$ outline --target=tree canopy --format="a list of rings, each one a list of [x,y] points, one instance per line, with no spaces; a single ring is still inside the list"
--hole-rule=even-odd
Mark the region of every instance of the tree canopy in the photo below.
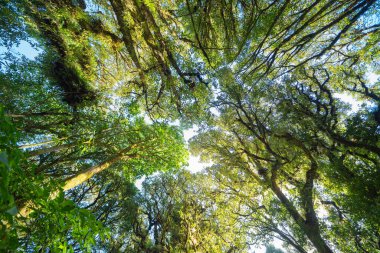
[[[0,0],[0,252],[137,252],[153,253],[170,252],[254,252],[260,248],[269,252],[380,252],[380,0],[351,0],[339,1],[317,0],[184,0],[163,1],[151,0]],[[190,155],[212,164],[198,173],[187,171]],[[198,129],[190,140],[185,139],[184,130]]]

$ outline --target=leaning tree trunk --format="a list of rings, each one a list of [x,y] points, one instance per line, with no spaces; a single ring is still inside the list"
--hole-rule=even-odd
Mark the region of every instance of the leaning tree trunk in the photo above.
[[[124,153],[119,153],[119,154],[108,160],[96,166],[90,167],[89,169],[85,170],[80,173],[69,178],[65,180],[65,183],[63,187],[63,191],[66,191],[71,189],[83,183],[89,179],[96,174],[99,173],[108,168],[113,164],[119,161],[124,157]]]
[[[71,177],[67,178],[64,182],[63,191],[66,191],[72,189],[77,186],[83,183],[95,175],[105,170],[126,156],[125,153],[132,148],[133,144],[132,146],[119,152],[118,154],[107,160],[97,165],[91,167]],[[31,212],[32,212],[35,205],[33,201],[29,199],[29,201],[23,203],[19,208],[18,215],[24,217],[28,217]],[[52,192],[49,197],[51,199],[55,199],[59,193],[59,189],[58,191]]]

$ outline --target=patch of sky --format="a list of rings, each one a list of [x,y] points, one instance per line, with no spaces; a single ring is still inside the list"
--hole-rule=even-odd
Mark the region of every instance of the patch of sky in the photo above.
[[[249,249],[248,253],[266,253],[266,247],[263,245],[252,245]],[[285,250],[282,246],[282,241],[276,238],[273,239],[275,240],[270,241],[267,245],[271,244],[276,247],[275,248],[283,250]]]
[[[98,4],[97,5],[94,1],[88,0],[84,2],[86,2],[86,7],[85,11],[91,13],[96,13],[100,11],[101,10]]]
[[[362,102],[355,99],[354,97],[347,93],[336,93],[335,92],[334,97],[337,98],[343,102],[349,104],[351,108],[350,107],[350,112],[353,113],[357,112],[359,109]]]
[[[146,176],[145,176],[141,177],[141,178],[136,180],[135,183],[135,185],[141,192],[142,188],[142,184],[146,178]]]
[[[201,171],[207,167],[211,166],[212,164],[213,163],[207,162],[208,163],[202,162],[201,163],[200,158],[201,157],[197,156],[190,155],[188,162],[188,166],[186,169],[193,173],[196,173]],[[184,137],[187,144],[188,144],[190,139],[196,135],[198,130],[198,126],[197,128],[196,126],[184,131]]]
[[[29,42],[23,40],[17,45],[15,45],[10,48],[9,49],[3,46],[0,46],[0,54],[9,53],[16,56],[18,55],[20,56],[24,56],[29,59],[32,60],[36,58],[39,54],[41,52],[38,48],[34,46]]]
[[[371,72],[366,75],[366,76],[370,84],[373,85],[377,82],[379,82],[380,75],[373,72]]]
[[[362,104],[363,104],[363,101],[358,100],[348,93],[335,93],[334,96],[335,97],[348,104],[352,107],[351,108],[350,112],[353,113],[357,112]],[[366,76],[369,86],[374,86],[377,81],[378,83],[380,75],[376,74],[373,72],[369,72]]]

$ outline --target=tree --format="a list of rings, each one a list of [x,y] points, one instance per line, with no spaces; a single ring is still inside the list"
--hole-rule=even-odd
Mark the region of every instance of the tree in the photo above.
[[[237,166],[249,176],[255,179],[259,187],[266,191],[270,190],[282,204],[294,221],[313,244],[321,252],[331,252],[329,248],[322,238],[322,227],[318,218],[315,205],[315,198],[333,198],[334,194],[329,181],[332,177],[321,178],[320,176],[333,168],[334,172],[339,174],[335,166],[336,158],[331,157],[331,150],[338,148],[337,143],[343,144],[359,157],[353,158],[357,162],[363,159],[372,159],[372,167],[377,165],[377,137],[372,137],[373,145],[366,137],[362,143],[359,135],[354,137],[355,141],[346,138],[344,132],[337,132],[338,127],[345,129],[345,119],[341,114],[345,108],[333,98],[330,83],[328,72],[321,72],[326,74],[323,84],[314,68],[310,68],[315,75],[311,76],[304,72],[313,83],[306,86],[301,76],[294,75],[289,78],[295,81],[294,86],[286,80],[282,81],[287,85],[283,88],[281,82],[271,85],[269,80],[256,87],[242,84],[234,84],[234,78],[228,70],[224,70],[223,77],[221,84],[222,89],[216,103],[221,114],[214,122],[213,126],[204,130],[193,142],[196,150],[217,163],[232,169]],[[351,188],[351,195],[363,194],[362,198],[377,197],[373,195]],[[370,192],[377,192],[377,188],[367,181],[366,185],[371,188]],[[374,173],[365,180],[372,178],[376,181],[376,168],[370,170]],[[314,188],[317,181],[324,193],[320,193]],[[293,87],[300,93],[294,94],[286,90]],[[369,157],[360,157],[361,150],[365,150]],[[346,178],[347,182],[352,186],[357,183]],[[327,204],[326,200],[320,199],[321,203]],[[246,89],[254,89],[250,94]],[[305,112],[300,116],[299,111]],[[368,219],[361,215],[361,219]],[[367,127],[366,134],[370,132]],[[355,216],[355,212],[349,214]],[[290,100],[295,102],[289,104]]]
[[[93,231],[94,237],[100,230],[96,220],[83,211],[79,211],[69,200],[62,203],[63,196],[59,193],[61,186],[64,191],[72,190],[94,176],[97,181],[102,178],[101,172],[112,167],[116,177],[127,177],[133,182],[136,178],[153,173],[158,170],[174,170],[182,166],[187,156],[179,128],[158,122],[149,124],[145,123],[134,103],[126,103],[125,107],[119,106],[120,112],[106,109],[102,106],[96,105],[73,109],[60,100],[60,96],[47,80],[43,79],[42,62],[16,58],[9,60],[10,67],[5,69],[2,75],[4,82],[12,85],[2,87],[4,98],[9,98],[5,108],[7,116],[11,118],[19,133],[17,140],[19,147],[24,149],[24,159],[19,161],[20,170],[13,169],[10,181],[10,191],[14,196],[19,212],[16,223],[22,227],[26,225],[34,229],[20,235],[22,244],[26,247],[30,243],[36,247],[70,247],[81,237],[69,235],[78,217],[89,220],[89,231]],[[50,226],[57,222],[62,225],[62,229],[51,234],[58,239],[48,238],[38,234],[42,226]],[[30,216],[36,225],[25,224],[23,216],[29,216],[32,210],[37,213]],[[24,91],[25,96],[15,96],[17,89]],[[81,244],[80,248],[87,247],[95,241],[90,239],[89,244]],[[83,232],[82,237],[91,238],[90,234]],[[85,227],[79,223],[77,229]],[[18,150],[17,145],[12,148]],[[66,223],[61,220],[71,221]]]
[[[122,0],[3,1],[0,8],[0,45],[9,51],[0,55],[0,95],[4,110],[1,124],[1,202],[2,244],[29,251],[88,250],[92,247],[106,251],[157,252],[168,251],[205,252],[244,252],[252,245],[268,245],[273,238],[281,239],[288,250],[328,252],[370,252],[379,250],[379,122],[380,114],[378,81],[372,82],[367,75],[377,73],[379,54],[378,0],[329,1],[325,0],[190,1]],[[191,152],[215,163],[204,173],[193,175],[185,172],[173,173],[186,164],[187,150],[181,131],[196,123],[200,130],[190,143]],[[22,41],[27,41],[41,52],[34,60],[11,52]],[[166,172],[147,179],[141,192],[132,185],[136,179],[158,172]],[[354,111],[342,100],[342,94],[362,104]]]
[[[192,175],[188,172],[182,170],[173,175],[167,173],[154,176],[147,179],[144,182],[142,192],[136,196],[137,207],[136,215],[133,221],[133,228],[130,240],[118,240],[125,243],[120,249],[134,252],[247,252],[248,245],[245,242],[246,237],[238,225],[223,212],[222,208],[218,208],[208,196],[204,194],[203,190],[209,187],[212,183],[206,175]]]
[[[56,86],[60,87],[64,101],[75,108],[85,102],[90,103],[95,103],[105,98],[111,90],[115,91],[123,97],[134,97],[139,104],[144,107],[151,117],[177,117],[176,110],[179,114],[186,113],[190,110],[200,109],[208,99],[207,82],[205,72],[200,65],[189,58],[191,48],[186,45],[173,44],[172,36],[181,36],[182,28],[171,29],[176,24],[174,18],[168,10],[172,4],[164,8],[157,4],[134,1],[127,4],[123,1],[99,1],[92,7],[95,11],[89,10],[85,2],[61,1],[26,1],[20,0],[8,5],[25,15],[26,25],[30,33],[44,45],[46,49],[44,60],[46,64],[46,74]],[[174,54],[173,47],[180,50]]]

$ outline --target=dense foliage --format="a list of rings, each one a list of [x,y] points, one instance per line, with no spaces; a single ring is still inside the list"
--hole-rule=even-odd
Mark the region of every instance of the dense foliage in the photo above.
[[[380,0],[303,0],[299,1],[285,0],[172,0],[0,0],[0,251],[9,252],[243,252],[251,252],[266,245],[266,252],[380,252],[380,66]],[[189,153],[213,164],[196,174],[186,171]],[[186,142],[182,131],[193,127],[198,133]],[[145,178],[141,188],[137,188],[135,182]]]

